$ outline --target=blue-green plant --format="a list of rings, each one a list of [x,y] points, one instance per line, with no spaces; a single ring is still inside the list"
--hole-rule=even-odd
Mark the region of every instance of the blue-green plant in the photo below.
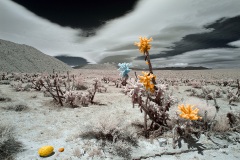
[[[124,86],[126,86],[127,82],[126,82],[129,76],[128,73],[129,73],[131,69],[129,67],[133,64],[129,63],[127,63],[123,62],[125,63],[120,63],[118,64],[119,68],[118,70],[120,71],[120,75],[122,79],[121,85],[122,84]]]

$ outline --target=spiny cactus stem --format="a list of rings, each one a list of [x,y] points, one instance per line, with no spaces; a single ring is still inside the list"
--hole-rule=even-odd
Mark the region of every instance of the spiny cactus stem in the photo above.
[[[148,51],[145,52],[147,63],[148,61],[149,71],[152,75],[153,74],[152,65],[151,66],[150,56]],[[156,85],[156,81],[154,77],[152,80],[152,81],[154,85]],[[154,86],[155,90],[157,90],[157,88],[158,87]]]
[[[60,105],[63,106],[62,100],[59,94],[59,91],[57,86],[56,84],[56,88],[57,96],[59,100]]]
[[[147,51],[145,52],[147,63],[148,61],[149,71],[149,72],[153,74],[152,67],[150,59],[149,52]]]
[[[240,94],[240,86],[239,79],[237,79],[237,85],[238,85],[236,94],[239,98]]]
[[[135,72],[135,78],[136,76],[135,82],[137,82],[138,77],[136,71]]]
[[[147,131],[146,133],[147,129],[147,114],[144,110],[144,124],[145,136],[147,136]],[[145,104],[146,108],[147,107],[148,99],[149,99],[149,95],[148,93],[147,98]]]

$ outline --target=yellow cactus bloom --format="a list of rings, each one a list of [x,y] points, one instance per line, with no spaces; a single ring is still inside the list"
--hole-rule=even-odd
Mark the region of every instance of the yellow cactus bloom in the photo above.
[[[194,106],[192,105],[187,104],[185,107],[183,103],[182,105],[179,105],[178,108],[181,113],[182,114],[179,114],[180,117],[185,119],[196,120],[201,119],[203,118],[197,115],[199,110],[198,108],[193,109]]]
[[[149,43],[150,42],[153,40],[152,38],[148,39],[145,37],[139,37],[140,41],[141,42],[135,42],[134,45],[138,46],[140,52],[144,54],[146,52],[150,50],[151,46]]]
[[[144,86],[145,86],[146,90],[151,90],[149,91],[154,92],[154,84],[152,83],[152,79],[157,77],[153,74],[145,72],[141,72],[143,73],[143,76],[138,76],[141,84],[142,82]]]
[[[54,147],[52,146],[45,146],[41,147],[38,151],[39,156],[44,157],[46,157],[52,154],[54,149]]]

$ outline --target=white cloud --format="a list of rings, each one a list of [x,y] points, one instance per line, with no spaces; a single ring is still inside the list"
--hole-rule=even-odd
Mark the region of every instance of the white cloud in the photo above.
[[[24,43],[33,46],[47,54],[52,55],[63,54],[67,54],[71,56],[80,56],[92,62],[97,62],[107,56],[118,55],[124,55],[139,56],[138,49],[132,44],[141,36],[153,37],[151,54],[155,54],[170,49],[166,48],[172,46],[174,42],[178,41],[186,35],[196,33],[208,32],[209,30],[204,30],[202,26],[224,17],[232,17],[240,14],[240,0],[196,0],[141,0],[137,5],[134,11],[120,18],[116,19],[110,21],[98,31],[96,35],[88,38],[78,37],[80,30],[59,26],[35,15],[24,8],[9,0],[0,0],[0,19],[1,23],[0,28],[0,38],[20,43]],[[191,60],[196,61],[199,60],[190,58],[188,62],[175,62],[171,58],[172,63],[170,64],[187,63]]]
[[[103,46],[99,44],[99,49],[102,54],[98,58],[104,57],[107,49],[103,47],[110,46],[108,47],[113,49],[116,44],[133,44],[134,41],[138,41],[137,37],[141,35],[150,37],[152,35],[154,39],[152,48],[151,53],[158,53],[165,50],[175,42],[181,39],[184,35],[195,33],[208,32],[209,30],[203,29],[203,25],[213,22],[218,19],[224,17],[230,17],[235,16],[240,14],[239,5],[240,7],[240,1],[234,0],[227,1],[223,0],[212,0],[208,1],[202,0],[180,0],[182,1],[174,0],[142,0],[136,7],[135,11],[128,14],[127,16],[110,21],[105,27],[98,32],[97,37],[91,37],[93,38],[87,42],[90,44],[95,44],[103,39]],[[121,51],[121,53],[115,52],[115,54],[123,54]],[[133,55],[137,55],[136,53]]]
[[[224,48],[222,49],[205,49],[187,52],[183,53],[183,54],[167,58],[163,58],[153,59],[151,62],[159,67],[163,67],[176,66],[180,67],[185,65],[186,67],[187,65],[194,66],[200,66],[218,68],[218,67],[222,68],[227,67],[234,67],[239,66],[240,58],[239,54],[240,50],[239,48],[235,49]],[[142,65],[143,66],[144,64],[137,60],[134,64]],[[217,62],[216,64],[213,62]]]
[[[239,47],[240,49],[240,40],[236,40],[238,41],[230,42],[228,45],[235,47]]]
[[[40,50],[45,53],[53,56],[58,55],[62,53],[65,54],[69,54],[78,55],[88,59],[91,59],[86,55],[80,55],[79,52],[80,44],[76,42],[79,38],[77,35],[82,31],[78,30],[67,27],[62,27],[47,20],[37,16],[19,5],[9,0],[0,0],[0,19],[1,23],[0,28],[0,38],[6,40],[12,41],[17,43],[26,44],[34,47]]]

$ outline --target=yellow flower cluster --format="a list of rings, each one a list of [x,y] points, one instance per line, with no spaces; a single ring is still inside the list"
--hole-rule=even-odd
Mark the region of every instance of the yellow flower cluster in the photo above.
[[[180,117],[185,119],[196,120],[201,119],[203,118],[197,115],[199,110],[198,108],[193,109],[194,106],[192,105],[187,104],[185,107],[183,103],[182,105],[179,105],[178,108],[180,112],[181,112],[183,113],[179,114]]]
[[[145,86],[146,90],[151,90],[149,91],[154,92],[154,84],[152,83],[152,79],[157,77],[153,74],[145,72],[141,72],[143,73],[143,76],[138,76],[141,84],[142,82],[144,86]]]
[[[150,42],[153,40],[152,38],[148,39],[145,37],[139,37],[140,41],[141,42],[135,42],[134,45],[138,46],[140,52],[144,54],[146,52],[150,50],[151,46],[149,43]]]

